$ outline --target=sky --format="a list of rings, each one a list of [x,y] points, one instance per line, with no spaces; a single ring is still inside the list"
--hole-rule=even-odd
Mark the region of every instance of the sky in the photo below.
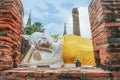
[[[41,22],[43,26],[44,26],[46,30],[45,29],[45,33],[52,35],[52,34],[56,34],[63,35],[64,27],[64,23],[66,23],[67,31],[68,34],[72,34],[73,32],[72,10],[74,8],[78,8],[79,12],[80,26],[80,28],[81,36],[87,38],[91,38],[90,24],[89,19],[88,11],[88,7],[91,1],[92,0],[22,0],[23,5],[24,9],[24,20],[23,22],[24,26],[27,22],[27,21],[29,14],[29,13],[31,9],[32,19],[32,23],[37,22]]]

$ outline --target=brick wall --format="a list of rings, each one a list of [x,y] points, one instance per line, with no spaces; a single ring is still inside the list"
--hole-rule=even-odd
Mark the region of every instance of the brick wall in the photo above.
[[[84,68],[86,67],[82,68],[84,67],[80,68],[62,68],[58,69],[42,68],[19,68],[11,70],[5,71],[0,72],[0,80],[120,80],[120,72],[114,72],[104,71],[98,68],[93,67],[89,68],[91,67],[87,68],[88,67]]]
[[[20,35],[22,34],[23,30],[22,24],[23,12],[23,6],[20,0],[0,0],[0,70],[7,69],[11,68],[13,65],[12,66],[13,62],[17,65],[18,65],[20,59],[19,58],[20,52],[19,48],[20,50]]]
[[[89,8],[89,13],[91,26],[92,36],[93,43],[95,55],[96,63],[97,65],[101,64],[105,65],[106,63],[110,65],[112,64],[113,65],[120,65],[119,60],[120,62],[120,23],[119,25],[120,21],[120,14],[119,16],[120,10],[120,1],[118,0],[93,0],[90,5]]]

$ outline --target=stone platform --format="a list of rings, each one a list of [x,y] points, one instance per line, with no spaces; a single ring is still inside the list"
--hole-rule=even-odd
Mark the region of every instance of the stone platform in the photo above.
[[[53,68],[18,68],[10,70],[5,71],[1,71],[0,74],[0,80],[120,80],[120,72],[115,72],[105,71],[99,68],[91,67],[86,67],[82,68],[61,68],[57,69]]]

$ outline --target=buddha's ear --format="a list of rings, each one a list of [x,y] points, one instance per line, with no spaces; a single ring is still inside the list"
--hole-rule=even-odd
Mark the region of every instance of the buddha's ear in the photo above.
[[[21,38],[22,36],[25,40],[29,40],[29,35],[21,35]]]

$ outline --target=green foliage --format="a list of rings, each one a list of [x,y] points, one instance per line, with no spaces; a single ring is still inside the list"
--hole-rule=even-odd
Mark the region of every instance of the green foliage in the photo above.
[[[0,0],[0,2],[3,2],[5,0]]]
[[[54,34],[50,36],[53,37],[55,42],[57,42],[59,37],[59,34]]]
[[[109,34],[111,34],[113,36],[117,38],[118,37],[119,39],[120,35],[120,32],[119,27],[114,26],[112,27],[106,27],[105,29],[109,30]]]
[[[114,5],[111,3],[109,7],[107,4],[106,9],[112,11],[109,13],[107,13],[105,20],[107,23],[115,22],[116,20],[115,14],[115,10],[113,8]]]
[[[0,0],[0,9],[4,8],[3,7],[4,0]]]
[[[89,80],[91,79],[84,77],[86,78],[82,78],[79,80]]]
[[[29,25],[24,28],[25,34],[30,35],[34,32],[40,32],[44,33],[45,29],[40,22],[35,22],[33,25],[29,26]]]
[[[116,21],[115,17],[115,13],[114,10],[111,10],[111,13],[108,13],[106,16],[105,20],[107,23],[114,22]]]
[[[55,34],[51,35],[53,38],[57,39],[59,36],[59,34]]]
[[[115,64],[120,62],[120,59],[116,59],[118,58],[114,59],[108,62],[105,62],[105,65],[101,65],[101,68],[105,70],[112,71],[120,72],[120,65],[118,64],[119,65]]]

